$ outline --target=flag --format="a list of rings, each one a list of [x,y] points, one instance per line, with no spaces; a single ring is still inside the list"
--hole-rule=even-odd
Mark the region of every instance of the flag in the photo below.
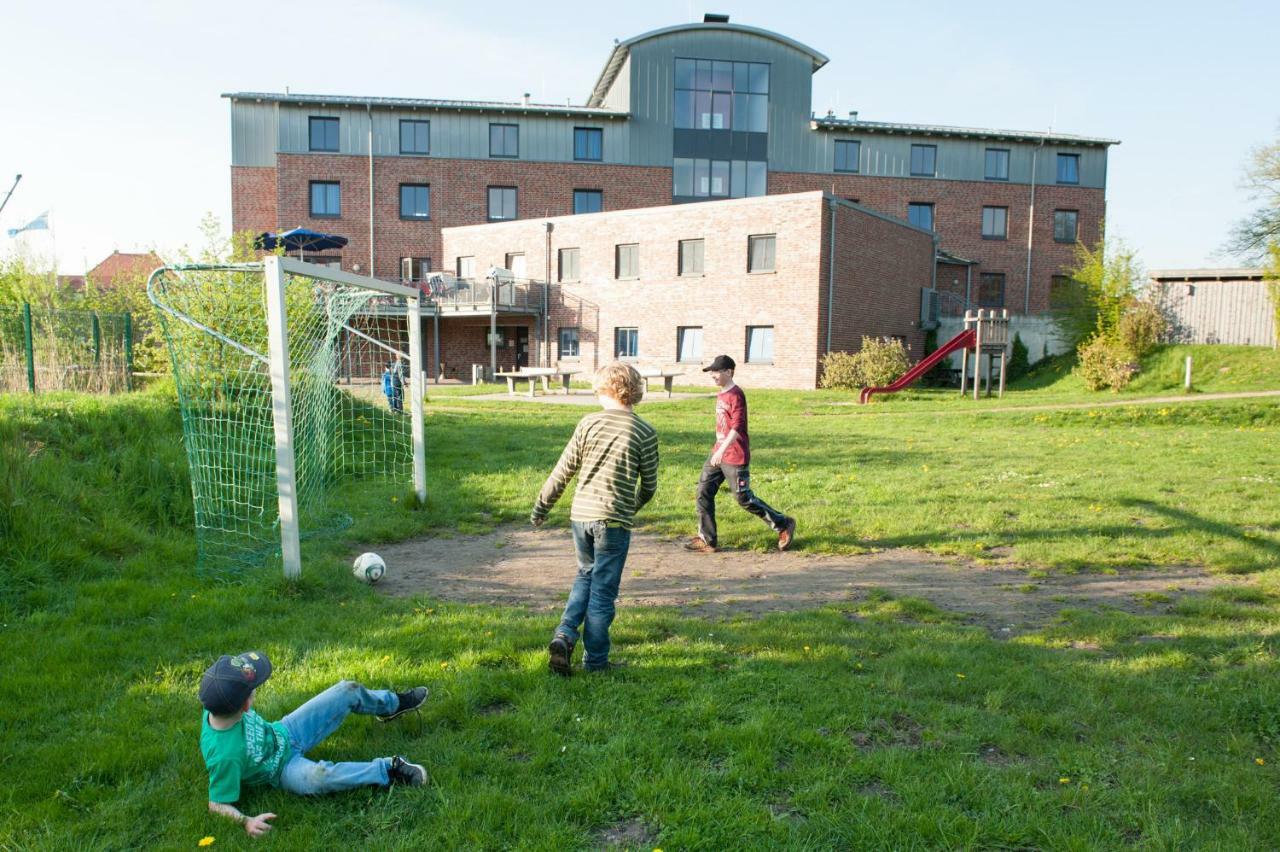
[[[41,214],[22,227],[14,229],[8,229],[8,237],[14,237],[21,232],[32,230],[49,230],[48,215],[50,214],[46,211]]]

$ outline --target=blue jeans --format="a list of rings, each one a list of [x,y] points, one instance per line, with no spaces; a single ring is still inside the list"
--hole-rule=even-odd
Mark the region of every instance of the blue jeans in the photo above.
[[[629,548],[631,531],[613,522],[598,521],[582,522],[574,521],[571,525],[577,554],[578,572],[557,631],[576,643],[580,626],[584,649],[583,665],[586,670],[603,668],[607,665],[610,648],[609,628],[615,616],[615,605],[623,569]]]
[[[280,785],[286,791],[300,795],[317,795],[371,785],[385,786],[389,784],[388,771],[391,762],[389,758],[380,758],[365,762],[343,762],[313,761],[305,757],[305,753],[333,733],[350,713],[386,715],[398,710],[399,702],[396,693],[386,690],[368,690],[358,683],[344,680],[322,692],[282,719],[291,741],[291,756],[281,772]]]

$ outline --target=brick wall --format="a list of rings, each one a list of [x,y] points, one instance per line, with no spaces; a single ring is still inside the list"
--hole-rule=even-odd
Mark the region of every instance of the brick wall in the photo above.
[[[257,233],[278,230],[277,209],[277,169],[270,167],[231,166],[232,213],[232,227],[234,231],[248,230]]]

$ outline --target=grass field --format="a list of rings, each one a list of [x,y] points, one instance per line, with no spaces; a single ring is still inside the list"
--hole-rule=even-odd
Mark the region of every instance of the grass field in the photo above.
[[[349,581],[347,554],[358,545],[520,522],[582,409],[460,400],[428,391],[429,501],[421,510],[398,494],[354,492],[355,526],[338,538],[306,543],[304,580],[288,586],[270,566],[230,583],[195,576],[190,489],[173,391],[162,388],[109,399],[69,395],[0,397],[0,629],[5,651],[0,726],[0,848],[183,848],[212,835],[217,848],[557,848],[715,849],[736,848],[1275,848],[1280,730],[1280,515],[1274,459],[1280,404],[1276,399],[1003,413],[938,392],[861,408],[836,393],[751,392],[755,487],[766,500],[801,517],[800,547],[844,553],[907,546],[979,560],[1012,560],[1033,573],[1190,564],[1249,576],[1251,583],[1169,606],[1153,598],[1148,615],[1067,611],[1049,628],[1002,642],[923,601],[880,596],[810,613],[708,622],[665,610],[622,609],[614,630],[615,649],[633,665],[615,674],[559,680],[546,674],[544,645],[554,618],[518,609],[386,599]],[[217,654],[256,647],[269,651],[278,672],[259,697],[259,710],[273,719],[342,676],[374,686],[428,684],[434,693],[422,715],[386,726],[355,718],[313,755],[339,760],[402,752],[428,764],[432,785],[301,801],[270,790],[247,794],[244,810],[278,812],[277,829],[259,842],[206,811],[195,692],[200,673]],[[661,488],[644,521],[662,533],[690,532],[692,492],[711,426],[708,400],[690,400],[643,409],[662,437]],[[1274,363],[1243,354],[1205,392],[1247,373],[1238,389],[1280,386]],[[1082,397],[1066,374],[1007,394],[1005,403],[1028,406]],[[769,531],[742,513],[725,513],[721,535],[768,558]]]

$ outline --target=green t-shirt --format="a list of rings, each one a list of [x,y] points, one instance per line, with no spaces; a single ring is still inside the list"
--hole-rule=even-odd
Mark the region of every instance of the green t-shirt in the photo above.
[[[232,804],[240,799],[241,785],[252,786],[265,785],[278,786],[281,771],[289,756],[290,748],[287,731],[282,722],[268,723],[251,709],[231,728],[220,731],[210,726],[207,711],[202,714],[201,750],[209,775],[209,801]]]

